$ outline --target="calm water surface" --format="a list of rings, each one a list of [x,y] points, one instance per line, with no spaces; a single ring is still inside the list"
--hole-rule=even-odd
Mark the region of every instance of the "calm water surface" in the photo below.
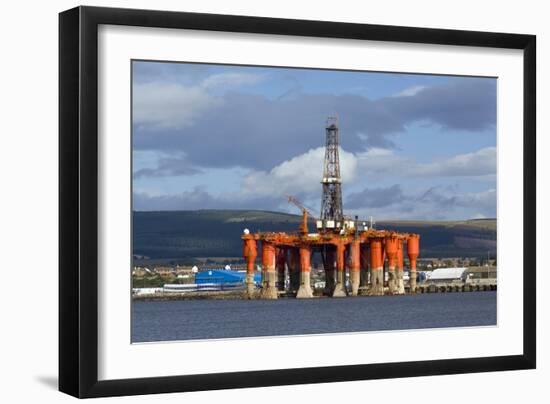
[[[362,297],[335,299],[325,298],[313,299],[239,300],[154,301],[150,302],[136,301],[132,303],[132,342],[170,341],[177,340],[264,336],[389,330],[496,325],[496,292],[471,292],[467,293],[440,293],[399,296]]]

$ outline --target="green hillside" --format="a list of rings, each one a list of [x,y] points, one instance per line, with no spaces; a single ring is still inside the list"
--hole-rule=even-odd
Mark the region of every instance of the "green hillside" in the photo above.
[[[297,231],[301,216],[276,212],[249,210],[198,210],[187,211],[133,212],[133,255],[141,255],[156,259],[196,257],[239,257],[242,253],[242,243],[240,237],[244,229],[248,228],[251,232],[262,231]],[[392,229],[407,232],[419,233],[421,237],[421,255],[425,257],[470,257],[485,256],[489,250],[493,255],[496,250],[496,219],[483,219],[477,220],[436,222],[432,221],[394,221],[378,222],[376,227],[380,229]],[[309,227],[313,232],[313,223]]]

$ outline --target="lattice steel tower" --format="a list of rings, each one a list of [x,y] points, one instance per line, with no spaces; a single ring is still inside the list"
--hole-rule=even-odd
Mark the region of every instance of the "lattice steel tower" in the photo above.
[[[326,143],[323,178],[321,182],[323,190],[321,205],[321,220],[325,221],[329,220],[339,222],[343,221],[343,211],[341,187],[340,167],[339,162],[339,136],[338,121],[336,117],[330,117],[327,119],[326,132]]]

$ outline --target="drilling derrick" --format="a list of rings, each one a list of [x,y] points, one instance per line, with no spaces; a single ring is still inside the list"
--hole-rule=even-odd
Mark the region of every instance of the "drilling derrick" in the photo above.
[[[341,228],[343,220],[343,212],[340,171],[339,158],[339,134],[337,117],[329,117],[327,121],[326,130],[326,142],[323,177],[321,182],[323,187],[321,206],[321,215],[320,220],[324,228]]]
[[[354,296],[365,294],[377,296],[385,294],[384,268],[387,257],[389,279],[388,294],[400,294],[416,292],[416,264],[419,253],[419,235],[388,230],[374,229],[372,218],[369,227],[366,222],[359,223],[357,215],[354,220],[343,215],[343,209],[339,157],[339,131],[337,118],[330,117],[326,124],[326,144],[322,184],[321,215],[314,217],[312,211],[292,196],[288,196],[288,201],[302,210],[302,218],[298,232],[284,232],[278,231],[250,233],[247,228],[243,232],[243,253],[247,266],[246,285],[248,298],[278,299],[280,293],[292,294],[297,298],[311,298],[315,295],[311,277],[312,265],[312,255],[320,253],[325,276],[325,287],[322,293],[334,297]],[[255,279],[255,264],[257,256],[261,256],[262,268],[262,278],[260,294],[256,289],[260,286]],[[410,272],[409,284],[405,284],[403,273],[405,251],[408,255]],[[308,226],[308,219],[315,221],[316,232],[310,234]],[[288,274],[289,286],[285,288],[286,280],[285,270]],[[258,251],[258,243],[261,243],[261,255]]]

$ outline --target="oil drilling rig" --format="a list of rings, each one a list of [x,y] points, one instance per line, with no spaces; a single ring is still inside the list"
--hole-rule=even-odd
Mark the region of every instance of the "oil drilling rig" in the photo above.
[[[243,244],[243,255],[247,264],[246,291],[248,298],[258,297],[258,293],[254,281],[254,271],[258,254],[258,242],[261,242],[262,286],[259,292],[259,297],[266,299],[276,299],[282,293],[294,295],[298,298],[312,298],[313,294],[310,277],[311,269],[311,258],[313,253],[320,253],[325,277],[324,295],[335,297],[356,296],[360,294],[374,295],[414,293],[416,289],[416,261],[419,254],[419,235],[386,230],[376,229],[356,217],[352,219],[344,215],[342,199],[342,182],[340,174],[339,153],[339,126],[337,118],[329,117],[325,129],[326,133],[325,154],[322,181],[321,213],[319,218],[314,217],[309,210],[294,197],[288,196],[289,201],[301,209],[302,219],[297,232],[266,232],[250,233],[246,228],[242,236]],[[404,284],[404,251],[406,247],[409,261],[409,285]],[[314,218],[316,233],[309,233],[308,217]],[[287,273],[290,280],[288,288],[285,281]],[[387,268],[387,282],[385,281],[384,268]],[[350,283],[346,282],[348,272]]]

